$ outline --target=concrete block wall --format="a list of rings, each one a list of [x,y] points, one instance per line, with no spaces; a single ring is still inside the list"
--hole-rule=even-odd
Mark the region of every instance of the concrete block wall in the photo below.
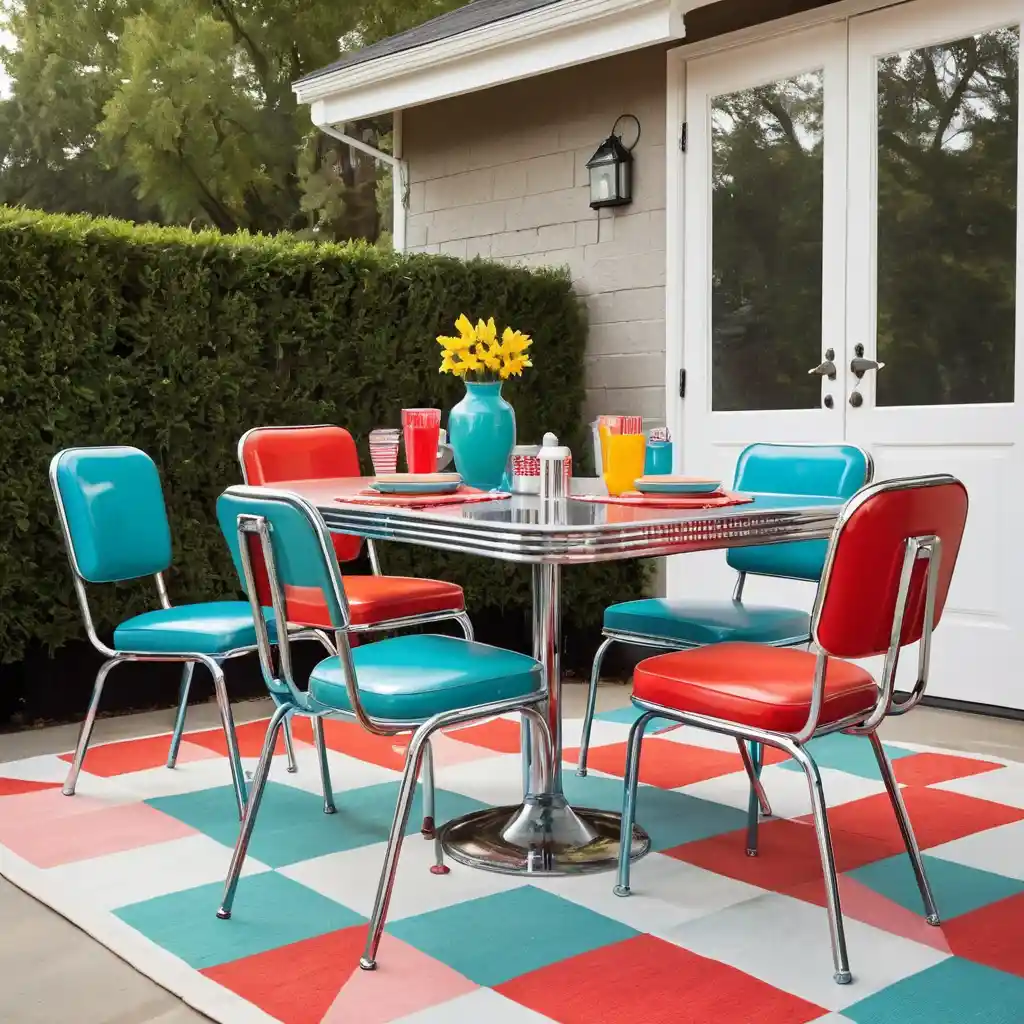
[[[410,168],[408,243],[410,250],[492,259],[531,266],[568,265],[577,289],[587,302],[590,330],[586,368],[587,413],[638,413],[656,421],[664,418],[665,158],[665,57],[663,49],[649,49],[409,110],[404,114],[404,153]],[[622,113],[636,114],[643,130],[634,154],[634,202],[616,210],[591,211],[586,163]]]

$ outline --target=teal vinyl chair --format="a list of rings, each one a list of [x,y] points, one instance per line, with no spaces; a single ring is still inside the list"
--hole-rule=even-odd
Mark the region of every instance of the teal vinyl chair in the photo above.
[[[586,776],[588,752],[602,662],[610,646],[616,643],[661,650],[683,650],[712,644],[737,641],[781,647],[801,646],[810,642],[810,613],[801,609],[746,604],[742,597],[747,574],[819,582],[829,542],[818,540],[732,548],[727,553],[727,563],[739,573],[731,599],[699,600],[642,599],[613,605],[605,610],[602,642],[594,659],[576,774]],[[873,479],[873,463],[868,453],[851,444],[786,444],[754,443],[743,449],[737,462],[733,489],[741,493],[799,495],[841,504]],[[762,758],[761,744],[752,744],[749,754],[742,740],[737,743],[752,785],[748,854],[756,854],[757,803],[767,817],[772,811],[758,780]]]
[[[168,767],[174,768],[185,720],[190,683],[195,665],[204,665],[212,674],[240,817],[245,806],[246,790],[222,665],[226,659],[256,650],[256,630],[248,601],[224,601],[172,606],[163,576],[172,561],[170,529],[158,470],[147,454],[131,446],[70,448],[59,452],[51,461],[49,474],[73,576],[75,589],[89,641],[106,659],[99,669],[63,794],[73,796],[91,736],[105,681],[113,667],[128,662],[182,662],[183,670],[178,710],[168,757]],[[112,647],[98,638],[88,600],[86,585],[134,580],[153,575],[160,607],[124,621],[114,630]],[[267,625],[268,635],[277,635],[272,619]]]
[[[252,605],[263,677],[276,706],[268,728],[217,916],[229,919],[249,843],[264,792],[278,732],[291,715],[311,717],[321,774],[325,814],[335,811],[323,727],[325,716],[354,720],[369,732],[383,736],[412,732],[361,967],[374,969],[416,784],[429,749],[430,736],[439,729],[516,711],[532,719],[541,738],[542,792],[549,787],[552,768],[551,739],[545,719],[537,707],[548,698],[541,663],[530,657],[456,637],[423,634],[402,635],[353,647],[349,638],[354,626],[332,538],[317,509],[297,495],[264,487],[231,486],[218,500],[217,516],[243,587]],[[336,653],[313,668],[305,691],[295,683],[288,632],[280,631],[275,669],[270,629],[259,612],[267,597],[254,570],[255,555],[261,555],[275,621],[297,626],[331,624]],[[434,829],[435,874],[446,874],[438,828]]]

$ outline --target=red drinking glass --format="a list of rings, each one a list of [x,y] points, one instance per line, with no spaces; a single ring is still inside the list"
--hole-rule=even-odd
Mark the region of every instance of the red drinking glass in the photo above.
[[[433,473],[437,471],[437,464],[441,411],[437,409],[402,409],[402,418],[407,468],[410,473]]]

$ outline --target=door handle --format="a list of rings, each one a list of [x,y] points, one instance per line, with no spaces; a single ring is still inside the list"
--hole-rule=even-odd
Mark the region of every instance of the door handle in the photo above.
[[[874,370],[880,370],[885,367],[885,363],[861,357],[855,357],[851,360],[850,367],[851,372],[858,378],[862,378],[867,371]]]
[[[826,352],[824,361],[822,363],[808,371],[808,375],[817,375],[826,377],[830,380],[835,380],[837,375],[837,368],[834,362],[835,353],[833,349],[829,348]]]
[[[864,358],[864,348],[863,344],[856,344],[854,351],[854,358],[851,359],[850,366],[851,372],[859,379],[863,378],[864,374],[868,371],[873,370],[880,370],[885,367],[885,362],[879,362],[875,360]]]

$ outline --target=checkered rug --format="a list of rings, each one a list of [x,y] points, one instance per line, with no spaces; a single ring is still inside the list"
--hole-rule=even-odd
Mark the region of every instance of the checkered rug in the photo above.
[[[867,741],[838,735],[813,743],[830,807],[854,983],[834,985],[822,882],[805,780],[795,765],[770,752],[763,779],[777,817],[761,825],[761,856],[743,854],[747,784],[731,742],[686,729],[662,729],[645,741],[637,819],[652,835],[654,852],[634,866],[632,898],[614,897],[612,874],[531,881],[452,866],[450,876],[430,875],[432,844],[420,838],[415,806],[376,973],[357,969],[403,763],[402,741],[370,736],[353,724],[326,723],[338,814],[324,816],[309,725],[297,722],[299,772],[288,775],[281,754],[276,759],[230,922],[214,914],[237,828],[221,732],[189,733],[175,771],[165,769],[166,735],[110,744],[90,750],[75,799],[60,795],[68,754],[0,764],[0,873],[75,923],[131,964],[222,1024],[543,1024],[856,1022],[860,1024],[1016,1024],[1024,1020],[1024,765],[897,744],[887,746],[922,846],[944,923],[939,929],[925,925],[914,879]],[[519,797],[518,723],[497,720],[442,736],[435,742],[439,820]],[[598,717],[588,779],[565,771],[565,791],[575,805],[619,809],[626,734],[635,712],[630,708]],[[265,725],[257,722],[238,730],[247,768],[254,767]],[[567,762],[573,761],[581,723],[566,724]]]

